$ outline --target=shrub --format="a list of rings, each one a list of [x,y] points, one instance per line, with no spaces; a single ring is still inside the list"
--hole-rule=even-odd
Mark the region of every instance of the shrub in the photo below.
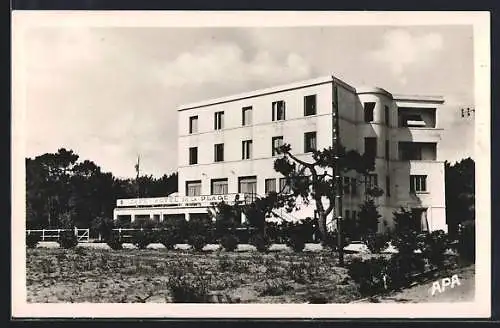
[[[227,234],[222,237],[220,242],[222,247],[227,251],[233,251],[237,249],[238,243],[238,239],[233,235],[231,234]]]
[[[177,242],[178,237],[175,232],[176,231],[163,229],[158,232],[158,236],[157,238],[160,243],[167,249],[171,250],[175,248],[175,246]]]
[[[421,249],[424,256],[428,259],[431,264],[441,269],[444,265],[445,255],[445,251],[447,250],[449,242],[448,243],[448,238],[445,232],[441,230],[437,230],[439,231],[434,231],[422,238]]]
[[[122,242],[119,236],[118,232],[112,232],[109,236],[106,242],[109,247],[114,250],[119,250],[123,249]]]
[[[149,231],[140,230],[135,232],[132,236],[132,242],[137,248],[141,249],[145,249],[147,246],[155,241],[155,236],[153,232]]]
[[[199,234],[195,234],[197,235],[193,235],[188,238],[188,244],[192,246],[194,250],[198,251],[202,251],[202,250],[207,244],[207,237],[203,235]]]
[[[384,277],[387,278],[387,270],[390,262],[383,258],[375,258],[364,260],[357,258],[355,258],[352,262],[348,264],[348,270],[349,274],[354,281],[359,284],[360,292],[365,295],[372,295],[384,290],[388,287],[384,282]]]
[[[384,249],[388,247],[389,238],[387,235],[381,234],[368,234],[365,238],[365,242],[368,247],[372,253],[379,253]]]
[[[205,217],[193,217],[188,223],[187,227],[189,232],[189,235],[187,239],[188,242],[195,250],[200,251],[202,250],[204,246],[208,244],[211,238],[211,232],[213,225],[210,219]]]
[[[170,278],[167,284],[173,301],[175,303],[206,303],[209,301],[208,286],[207,282],[197,274],[194,275],[190,273],[174,273]]]
[[[59,237],[58,242],[60,246],[61,247],[65,249],[70,249],[76,247],[78,243],[77,237],[75,235],[73,231],[62,231]]]
[[[268,251],[271,244],[269,238],[265,235],[261,233],[255,234],[257,235],[252,236],[250,240],[250,244],[254,246],[260,252],[266,252]]]
[[[327,238],[326,240],[322,240],[321,243],[323,247],[328,248],[333,250],[337,250],[338,248],[338,236],[336,232],[328,232]]]
[[[182,217],[174,217],[163,220],[160,224],[160,228],[163,229],[159,231],[159,235],[158,240],[168,249],[173,249],[175,244],[184,243],[188,235],[188,222]]]
[[[305,239],[303,235],[299,233],[294,233],[290,235],[290,236],[287,240],[287,246],[289,246],[293,251],[298,252],[302,252],[305,247]]]
[[[112,218],[103,217],[101,216],[97,216],[91,223],[91,232],[96,232],[100,235],[101,239],[105,240],[109,239],[109,238],[112,233],[114,227],[114,222]]]
[[[39,235],[31,233],[31,234],[26,235],[26,246],[29,248],[36,248],[40,240],[41,239]]]

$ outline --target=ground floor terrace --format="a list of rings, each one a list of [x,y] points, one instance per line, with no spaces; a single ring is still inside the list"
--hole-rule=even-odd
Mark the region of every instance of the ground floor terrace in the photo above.
[[[255,200],[255,194],[236,193],[234,194],[190,196],[173,196],[150,198],[118,199],[114,214],[114,220],[126,225],[137,220],[151,220],[159,223],[165,220],[182,218],[188,221],[194,218],[205,218],[212,217],[216,210],[216,205],[222,202],[230,205],[239,204],[249,204]],[[379,233],[394,227],[394,212],[400,210],[402,206],[414,212],[414,229],[420,232],[440,230],[447,231],[445,209],[441,207],[430,206],[426,204],[406,202],[395,204],[387,204],[383,202],[375,201],[381,216],[378,227]],[[297,206],[292,212],[283,209],[275,209],[268,219],[270,221],[298,221],[308,218],[312,219],[317,218],[315,202],[311,200],[309,203],[298,201]],[[342,217],[347,221],[358,217],[360,210],[361,200],[356,201],[352,198],[345,199]],[[327,224],[330,230],[336,230],[336,224],[332,212],[327,218]],[[242,224],[247,219],[242,212],[241,217]],[[328,206],[328,201],[324,205]]]

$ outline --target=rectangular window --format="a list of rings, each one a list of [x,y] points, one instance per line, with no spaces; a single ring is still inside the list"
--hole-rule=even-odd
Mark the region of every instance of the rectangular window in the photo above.
[[[368,156],[373,157],[375,158],[377,155],[377,138],[375,137],[367,137],[363,140],[365,141],[364,146],[364,151]]]
[[[195,180],[197,181],[186,181],[186,195],[189,196],[197,196],[201,195],[201,181],[199,180]]]
[[[388,174],[386,177],[386,196],[389,197],[391,196],[391,190],[390,177]]]
[[[286,120],[285,119],[285,102],[282,100],[278,101],[276,101],[272,103],[272,121]]]
[[[375,102],[365,102],[364,105],[364,121],[367,122],[373,122],[374,118],[374,114]]]
[[[244,140],[246,141],[242,141],[242,159],[248,159],[252,158],[252,144],[253,144],[252,140]]]
[[[257,181],[256,176],[250,176],[248,177],[239,177],[238,180],[238,192],[253,195],[255,195],[257,191]]]
[[[242,110],[242,126],[251,125],[252,123],[252,107],[250,106],[248,107],[243,107]]]
[[[358,211],[354,210],[352,212],[352,219],[355,220],[357,219],[357,212]]]
[[[376,187],[378,187],[378,178],[377,174],[369,174],[367,177],[367,188],[372,189]]]
[[[389,106],[385,105],[384,108],[384,112],[385,124],[386,126],[390,126],[390,115]]]
[[[189,118],[189,132],[190,134],[199,132],[198,131],[198,116],[193,116]]]
[[[425,192],[427,191],[426,184],[426,180],[427,176],[425,175],[411,175],[410,178],[410,192],[412,193],[421,192]]]
[[[389,146],[390,148],[389,140],[386,140],[385,143],[385,156],[386,160],[389,160],[390,158],[390,150]]]
[[[285,194],[287,194],[291,192],[291,190],[290,186],[287,182],[287,179],[285,178],[280,178],[279,183],[279,192]]]
[[[214,195],[223,195],[228,193],[228,180],[227,178],[225,179],[212,179],[211,182],[211,194]]]
[[[224,112],[222,111],[218,112],[217,111],[214,115],[214,129],[216,130],[220,130],[224,128]]]
[[[215,162],[219,162],[224,161],[224,144],[215,144],[214,147],[214,160]]]
[[[309,95],[304,97],[304,116],[316,115],[316,95]]]
[[[198,154],[197,147],[192,147],[190,148],[189,149],[189,164],[191,165],[198,164]]]
[[[345,219],[349,220],[350,218],[350,210],[345,210]]]
[[[278,155],[277,154],[277,149],[283,145],[283,136],[272,137],[272,156]]]
[[[304,151],[305,153],[314,151],[315,149],[316,151],[316,132],[308,132],[304,134]]]
[[[343,193],[346,195],[350,194],[350,178],[348,177],[343,177]]]
[[[276,192],[276,180],[275,178],[265,179],[265,193],[268,194],[271,192]]]

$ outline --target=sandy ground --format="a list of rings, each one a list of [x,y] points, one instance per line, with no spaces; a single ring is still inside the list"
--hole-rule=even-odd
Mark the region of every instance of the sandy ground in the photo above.
[[[27,301],[38,303],[80,303],[84,302],[101,303],[133,303],[145,301],[159,303],[174,302],[168,282],[179,274],[188,286],[194,286],[197,291],[204,285],[210,298],[208,302],[223,303],[304,303],[320,300],[332,303],[347,303],[359,297],[355,284],[348,279],[346,269],[336,267],[336,258],[329,253],[317,252],[315,256],[311,256],[311,252],[295,253],[281,245],[276,245],[274,250],[266,254],[244,250],[250,246],[241,245],[239,252],[207,251],[202,253],[182,250],[168,251],[163,249],[147,250],[128,249],[117,251],[94,248],[105,247],[101,244],[90,244],[70,250],[60,249],[51,244],[44,243],[35,249],[28,249],[26,262],[27,266]],[[314,246],[309,246],[310,250],[314,251]],[[184,248],[184,244],[177,248]]]
[[[373,299],[364,299],[360,302],[378,302],[389,303],[393,302],[414,303],[429,303],[456,302],[468,302],[474,300],[475,286],[475,268],[474,264],[469,266],[460,268],[453,272],[452,275],[457,274],[459,279],[460,285],[456,284],[452,289],[449,285],[443,289],[442,284],[442,278],[452,278],[449,276],[441,276],[431,281],[421,284],[412,287],[393,294],[389,296],[377,297]],[[437,281],[440,283],[441,289],[440,293],[436,288],[433,295],[433,283]]]

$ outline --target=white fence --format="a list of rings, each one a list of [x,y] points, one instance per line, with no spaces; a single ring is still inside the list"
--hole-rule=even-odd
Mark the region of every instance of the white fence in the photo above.
[[[75,228],[73,229],[48,229],[26,230],[27,235],[34,234],[39,234],[41,238],[40,241],[56,241],[59,239],[61,232],[66,231],[73,231],[79,243],[88,243],[90,240],[90,229],[81,229]]]

